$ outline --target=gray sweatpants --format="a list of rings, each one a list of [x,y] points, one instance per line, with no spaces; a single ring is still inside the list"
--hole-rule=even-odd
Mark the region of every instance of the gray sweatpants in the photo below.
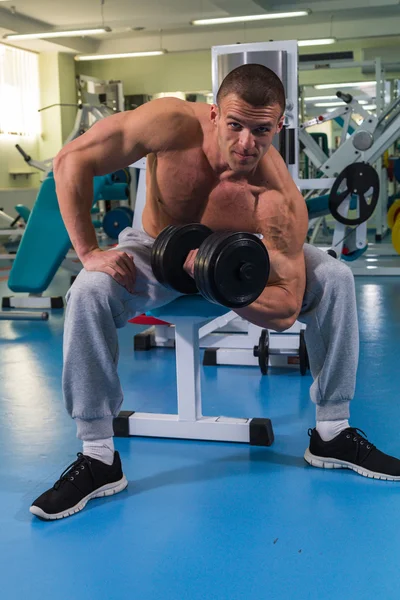
[[[123,395],[117,371],[118,357],[117,328],[123,327],[134,316],[170,302],[181,295],[163,287],[155,280],[150,265],[151,248],[154,240],[145,233],[128,228],[120,234],[118,248],[133,255],[137,271],[135,293],[131,294],[107,274],[82,270],[68,292],[64,334],[63,392],[68,412],[76,421],[79,439],[86,440],[106,438],[113,436],[113,418],[118,415],[123,399]],[[307,325],[305,336],[313,381],[310,392],[317,409],[317,420],[346,419],[349,415],[349,402],[354,395],[359,345],[354,279],[348,267],[315,247],[306,244],[304,248],[307,276],[306,290],[299,320]]]

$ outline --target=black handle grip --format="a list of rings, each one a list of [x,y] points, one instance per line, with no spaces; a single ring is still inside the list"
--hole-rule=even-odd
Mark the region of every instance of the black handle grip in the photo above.
[[[26,162],[28,162],[32,159],[31,158],[17,143],[15,146],[20,153],[23,157]]]
[[[336,94],[337,97],[343,100],[346,104],[350,104],[353,99],[353,97],[352,95],[348,93],[344,93],[340,91],[339,90]]]

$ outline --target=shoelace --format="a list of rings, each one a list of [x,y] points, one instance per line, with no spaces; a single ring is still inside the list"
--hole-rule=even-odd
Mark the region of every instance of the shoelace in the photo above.
[[[78,459],[68,466],[61,475],[58,481],[54,484],[53,489],[58,490],[62,483],[66,481],[74,481],[75,477],[79,475],[80,471],[84,470],[86,466],[88,468],[93,480],[94,478],[93,471],[92,471],[90,458],[86,456],[79,452],[77,455]]]
[[[353,438],[353,442],[357,443],[357,459],[359,456],[360,446],[366,445],[367,450],[369,450],[368,454],[365,456],[369,455],[372,450],[376,449],[376,446],[368,441],[367,436],[365,432],[358,428],[347,428],[345,430],[347,439]],[[310,438],[314,430],[310,428],[308,431],[308,436],[309,434]]]
[[[359,458],[360,446],[366,445],[367,450],[369,450],[368,455],[374,448],[375,450],[376,446],[368,441],[367,436],[361,429],[357,428],[348,428],[346,431],[348,432],[346,436],[348,439],[353,437],[353,442],[357,442],[357,459]]]

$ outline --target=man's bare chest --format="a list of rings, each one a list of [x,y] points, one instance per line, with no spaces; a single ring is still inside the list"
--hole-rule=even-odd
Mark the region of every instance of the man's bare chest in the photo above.
[[[254,227],[254,223],[266,213],[271,211],[268,200],[269,195],[265,186],[257,185],[244,178],[238,181],[221,178],[211,170],[208,163],[198,156],[185,153],[185,156],[175,156],[173,161],[170,156],[168,161],[158,160],[156,166],[153,170],[150,183],[152,200],[175,219],[183,220],[195,214],[200,217],[203,223],[206,219],[214,229],[245,229],[246,223]],[[271,202],[274,200],[271,194]]]

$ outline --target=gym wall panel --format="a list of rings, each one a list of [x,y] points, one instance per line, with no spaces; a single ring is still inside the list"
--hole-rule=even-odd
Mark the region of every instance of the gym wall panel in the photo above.
[[[75,62],[73,54],[62,53],[58,53],[58,60],[59,84],[60,92],[60,103],[75,104],[77,101],[77,95],[75,77]],[[61,126],[62,140],[65,141],[73,128],[76,116],[76,109],[73,107],[67,106],[69,107],[61,107]]]
[[[197,52],[191,52],[173,53],[155,57],[144,57],[85,62],[76,62],[76,73],[104,79],[119,79],[123,81],[124,87],[124,94],[153,94],[165,92],[211,90],[211,51],[201,51]]]
[[[58,53],[54,52],[40,53],[39,67],[40,69],[40,86],[41,108],[55,104],[60,103],[59,64]],[[40,142],[40,159],[42,160],[54,156],[62,146],[61,108],[58,105],[41,112],[42,126],[42,134]]]
[[[14,144],[20,144],[26,151],[37,157],[39,150],[39,140],[30,138],[12,135],[0,135],[0,207],[4,205],[2,199],[2,190],[8,188],[18,188],[35,187],[39,185],[39,175],[35,173],[27,177],[21,176],[14,178],[9,174],[9,170],[21,169],[23,171],[30,169],[16,149]]]
[[[76,73],[92,76],[101,79],[119,79],[124,82],[124,94],[156,94],[164,92],[211,90],[211,51],[190,51],[188,52],[177,52],[155,57],[114,59],[76,63]],[[311,85],[335,82],[368,80],[372,76],[362,73],[361,68],[350,68],[348,69],[316,69],[299,72],[299,84],[304,85]],[[361,49],[354,49],[354,60],[363,60],[363,54]]]

